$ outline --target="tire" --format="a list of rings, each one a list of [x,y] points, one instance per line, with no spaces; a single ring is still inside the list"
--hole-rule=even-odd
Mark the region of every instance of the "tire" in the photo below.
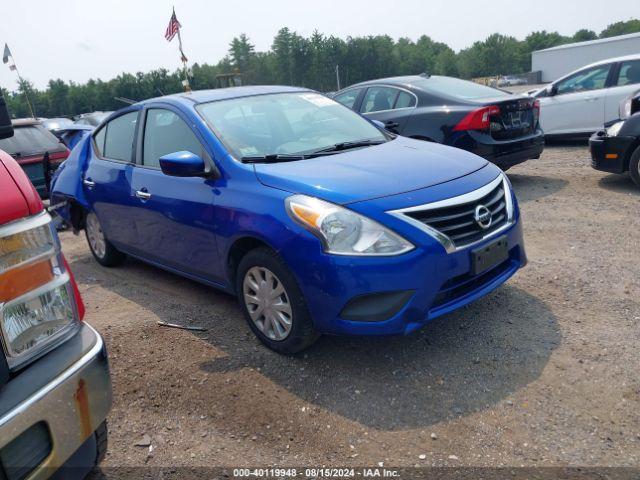
[[[261,247],[248,252],[240,261],[236,276],[236,290],[241,308],[249,326],[259,340],[269,348],[281,354],[294,354],[307,348],[320,337],[315,328],[304,297],[294,276],[281,258],[272,249]]]
[[[88,244],[93,255],[97,262],[106,267],[113,267],[122,264],[126,258],[126,255],[119,251],[108,241],[104,235],[97,216],[92,211],[86,214],[85,223],[85,234]]]
[[[104,459],[106,455],[108,446],[108,429],[106,420],[101,424],[99,425],[94,434],[96,438],[96,446],[97,450],[96,459],[96,466],[101,463]]]
[[[640,147],[638,147],[631,156],[629,164],[629,169],[630,175],[635,184],[640,188]]]

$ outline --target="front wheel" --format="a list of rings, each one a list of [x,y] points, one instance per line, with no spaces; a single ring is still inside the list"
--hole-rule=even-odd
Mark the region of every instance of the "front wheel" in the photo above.
[[[630,175],[636,185],[640,187],[640,146],[634,152],[631,157],[629,165],[629,169]]]
[[[250,251],[242,258],[237,272],[236,287],[241,308],[249,326],[256,336],[270,349],[283,354],[294,354],[310,346],[319,336],[315,329],[303,295],[292,273],[280,257],[267,247]]]
[[[116,249],[106,238],[104,234],[98,218],[93,212],[89,212],[86,216],[85,223],[85,233],[91,251],[95,259],[102,265],[108,267],[116,266],[122,263],[125,259],[126,255]]]

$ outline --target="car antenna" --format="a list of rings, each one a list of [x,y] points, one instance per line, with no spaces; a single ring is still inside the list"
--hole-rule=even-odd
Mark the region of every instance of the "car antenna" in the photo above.
[[[430,78],[431,76],[431,75],[425,72],[422,73],[418,75],[421,77],[426,78]]]
[[[137,103],[137,101],[129,99],[125,97],[114,97],[114,99],[127,104],[130,105]]]

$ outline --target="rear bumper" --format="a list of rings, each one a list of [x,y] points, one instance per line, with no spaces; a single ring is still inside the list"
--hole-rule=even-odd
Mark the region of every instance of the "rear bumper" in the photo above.
[[[453,146],[458,146],[478,155],[488,160],[504,170],[530,159],[538,159],[544,150],[544,135],[541,130],[537,130],[534,134],[529,136],[512,140],[505,140],[501,141],[495,140],[488,134],[476,132],[467,132],[469,138],[465,141],[456,141]]]
[[[632,153],[632,147],[636,139],[635,137],[616,136],[614,137],[608,136],[603,132],[598,132],[590,136],[589,145],[591,156],[591,165],[594,169],[605,172],[621,174],[629,170],[629,159]]]
[[[99,425],[104,421],[111,406],[112,398],[110,377],[106,351],[102,338],[94,329],[85,324],[77,335],[33,364],[3,387],[0,403],[0,452],[23,434],[36,425],[45,425],[48,432],[50,445],[30,445],[22,451],[47,448],[48,453],[44,459],[35,464],[11,465],[5,460],[2,466],[8,474],[12,469],[30,467],[29,479],[48,478],[73,457],[77,462],[78,452],[85,457],[87,464],[92,464],[95,459],[95,452],[85,447]]]

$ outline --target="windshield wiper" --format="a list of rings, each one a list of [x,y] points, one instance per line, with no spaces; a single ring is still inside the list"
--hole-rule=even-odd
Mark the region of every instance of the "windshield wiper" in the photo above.
[[[309,156],[313,156],[320,155],[327,153],[332,153],[340,151],[343,151],[355,148],[378,145],[386,142],[386,140],[363,140],[361,141],[343,142],[334,144],[334,145],[318,150],[309,153]]]
[[[309,155],[295,154],[266,154],[268,155],[249,156],[245,156],[240,159],[244,163],[273,163],[291,161],[301,160],[309,158]]]

